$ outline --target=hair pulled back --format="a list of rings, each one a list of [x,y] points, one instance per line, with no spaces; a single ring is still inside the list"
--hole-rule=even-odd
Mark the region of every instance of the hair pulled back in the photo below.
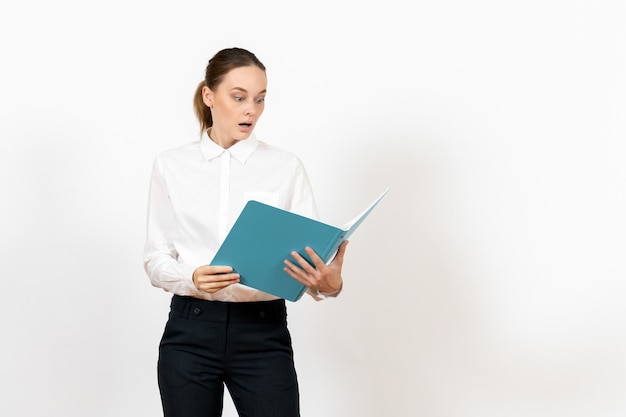
[[[206,85],[214,92],[224,78],[227,73],[233,69],[248,66],[255,66],[264,71],[267,69],[254,54],[244,49],[235,47],[221,50],[214,55],[208,62],[205,72],[205,79],[199,83],[196,89],[193,102],[194,111],[199,121],[201,128],[201,133],[213,125],[211,110],[205,104],[202,97],[202,90]]]

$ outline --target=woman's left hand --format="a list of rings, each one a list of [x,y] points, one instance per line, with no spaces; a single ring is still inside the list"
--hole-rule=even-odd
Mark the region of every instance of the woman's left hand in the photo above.
[[[343,283],[341,272],[345,252],[348,241],[344,241],[339,247],[337,253],[332,262],[326,265],[313,249],[306,247],[305,251],[316,267],[311,266],[300,254],[295,251],[290,253],[298,265],[288,259],[284,261],[286,266],[284,269],[290,276],[308,287],[316,290],[325,295],[337,295],[341,290]]]

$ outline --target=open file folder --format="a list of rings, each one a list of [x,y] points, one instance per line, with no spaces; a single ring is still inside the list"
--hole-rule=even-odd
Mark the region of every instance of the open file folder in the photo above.
[[[306,290],[306,286],[295,280],[283,270],[285,259],[292,259],[290,253],[295,250],[310,263],[314,264],[304,251],[305,247],[311,247],[325,263],[330,262],[343,241],[347,240],[391,188],[388,188],[358,216],[341,228],[335,227],[316,220],[252,200],[247,203],[211,262],[211,265],[220,265],[231,266],[240,276],[240,283],[291,301],[298,301]]]

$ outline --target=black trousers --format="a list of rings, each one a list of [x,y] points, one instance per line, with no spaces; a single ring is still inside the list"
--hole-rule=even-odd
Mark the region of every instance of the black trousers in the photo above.
[[[217,417],[222,415],[224,389],[226,385],[240,417],[299,417],[299,394],[290,336],[287,325],[285,300],[238,303],[210,301],[173,295],[170,313],[159,348],[158,380],[165,417]]]

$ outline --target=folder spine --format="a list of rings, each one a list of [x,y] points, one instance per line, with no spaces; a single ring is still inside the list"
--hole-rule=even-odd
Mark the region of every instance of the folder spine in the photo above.
[[[338,230],[337,235],[329,243],[329,244],[320,255],[324,263],[328,263],[333,255],[337,252],[338,248],[343,241],[343,237],[345,236],[346,231],[342,230]]]

